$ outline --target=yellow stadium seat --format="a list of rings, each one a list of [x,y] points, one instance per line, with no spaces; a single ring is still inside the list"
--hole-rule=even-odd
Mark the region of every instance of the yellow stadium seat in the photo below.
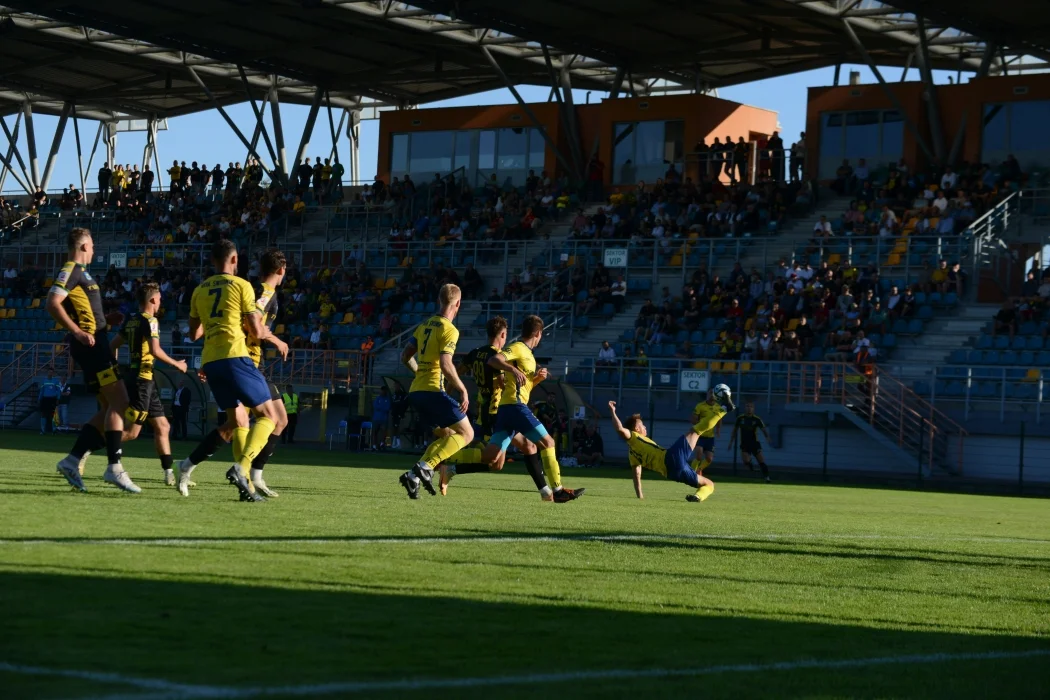
[[[833,253],[829,255],[827,263],[830,265],[839,264],[841,261],[841,255],[837,253]]]
[[[275,334],[280,335],[284,333],[286,329],[284,324],[278,324],[275,329],[274,332]]]
[[[47,278],[45,282],[45,287],[50,288],[53,284],[53,278]]]
[[[354,314],[351,312],[346,312],[340,322],[342,324],[351,324],[354,320]]]
[[[754,324],[755,319],[753,318],[748,318],[745,323],[745,331],[747,331],[751,330]]]
[[[709,366],[710,371],[715,372],[722,371],[722,363],[717,361],[712,361]]]
[[[895,266],[900,264],[901,258],[899,254],[895,253],[891,253],[888,257],[886,264],[890,266]]]
[[[751,362],[742,362],[739,367],[739,372],[744,373],[751,371]]]
[[[15,348],[16,351],[22,351],[23,349],[23,345],[20,343],[16,343]]]
[[[28,307],[32,309],[36,309],[40,308],[41,302],[42,301],[38,298],[34,298],[31,303],[30,307]]]
[[[397,285],[397,279],[393,277],[389,277],[386,281],[385,289],[395,289]]]
[[[6,305],[6,300],[4,297],[0,297],[0,309],[4,308]]]
[[[793,318],[788,321],[787,330],[795,330],[799,323],[799,319]]]
[[[1036,368],[1029,368],[1024,381],[1029,382],[1038,382],[1040,378],[1041,374],[1041,370]]]
[[[7,309],[7,313],[6,318],[11,319],[15,318],[17,314],[17,309]]]
[[[694,369],[707,369],[708,365],[707,361],[696,361],[691,364]]]
[[[276,349],[270,348],[266,350],[265,356],[267,360],[274,360],[276,357]]]
[[[736,372],[737,362],[731,362],[727,361],[722,364],[722,372]]]
[[[400,267],[407,267],[413,263],[413,258],[410,256],[406,256],[401,260]]]
[[[683,262],[683,258],[681,254],[675,254],[671,256],[670,263],[670,267],[681,267]]]

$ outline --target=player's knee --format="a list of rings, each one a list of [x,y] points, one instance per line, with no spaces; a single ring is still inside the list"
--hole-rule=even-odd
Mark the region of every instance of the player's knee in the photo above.
[[[168,437],[170,433],[170,425],[166,418],[162,417],[155,420],[153,426],[154,432],[157,437],[164,438]]]
[[[464,441],[468,444],[474,440],[474,432],[473,428],[469,422],[467,422],[459,425],[457,431]]]
[[[555,446],[555,442],[553,438],[548,434],[543,437],[539,440],[536,443],[537,448],[541,451],[554,448]]]

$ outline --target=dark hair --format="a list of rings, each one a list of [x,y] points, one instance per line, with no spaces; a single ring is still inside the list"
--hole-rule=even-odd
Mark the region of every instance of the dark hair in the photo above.
[[[81,227],[71,228],[67,238],[67,246],[70,253],[80,248],[86,240],[91,239],[91,233],[89,229]]]
[[[640,414],[636,413],[628,417],[624,424],[624,425],[628,430],[636,432],[637,429],[642,422],[642,418]]]
[[[507,320],[503,317],[498,315],[488,320],[486,324],[486,330],[488,339],[491,340],[495,339],[500,333],[508,328]]]
[[[160,294],[160,288],[158,284],[154,282],[145,282],[137,289],[136,298],[140,305],[144,304],[156,294]]]
[[[280,270],[286,268],[287,264],[285,255],[279,250],[274,247],[265,251],[260,258],[261,275],[268,276],[276,273]]]
[[[219,266],[223,265],[233,255],[237,252],[236,245],[230,239],[221,239],[213,244],[211,251],[211,256],[212,262]]]
[[[523,321],[521,335],[525,339],[530,338],[539,334],[543,329],[544,325],[542,319],[536,315],[527,315]]]

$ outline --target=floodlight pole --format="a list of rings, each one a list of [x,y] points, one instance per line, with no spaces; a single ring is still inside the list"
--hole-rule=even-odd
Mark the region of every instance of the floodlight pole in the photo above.
[[[3,117],[0,115],[0,125],[11,146],[15,160],[18,164],[25,182],[32,185],[32,179],[20,152],[20,150],[17,146],[17,129],[14,136],[9,130]],[[19,121],[24,116],[24,112],[19,112]],[[18,182],[23,182],[20,178]]]
[[[907,128],[920,147],[930,160],[936,160],[928,145],[913,120],[908,115],[898,97],[889,86],[864,46],[848,21],[844,19],[842,23],[846,33],[865,62],[872,71],[890,101],[901,115]]]
[[[523,99],[513,83],[501,68],[486,46],[480,45],[481,51],[523,110],[540,132],[548,146],[554,151],[556,157],[563,167],[570,172],[574,172],[571,166],[562,154],[542,123],[538,119],[530,107]]]
[[[931,136],[933,140],[933,147],[939,163],[943,165],[945,161],[945,146],[939,108],[938,97],[932,74],[932,69],[929,54],[929,39],[927,35],[925,21],[921,14],[916,14],[920,44],[918,53],[920,73],[925,87],[925,94],[929,116]]]
[[[265,127],[263,117],[268,99],[265,96],[262,104],[261,109],[257,106],[251,91],[250,86],[245,72],[242,66],[238,65],[237,67],[244,88],[257,121],[257,128],[253,137],[252,143],[257,146],[259,135],[261,134],[270,156],[273,163],[277,163],[277,157],[275,151]]]
[[[44,171],[40,185],[41,190],[46,190],[49,183],[61,144],[65,128],[68,122],[72,107],[72,102],[65,102],[61,111],[50,151],[45,166]]]
[[[314,95],[303,131],[292,170],[295,174],[306,155],[314,128],[322,99],[325,94],[324,88],[318,85],[315,90]]]
[[[249,154],[257,159],[262,167],[266,169],[261,158],[253,145],[249,143],[235,123],[225,110],[219,103],[212,92],[200,78],[192,66],[187,66],[187,69],[193,79],[202,89],[211,101],[213,105],[245,146],[249,149]],[[280,137],[278,142],[281,147],[281,153],[283,159],[283,136],[280,136],[280,129],[278,125],[276,131]],[[279,119],[276,108],[274,109],[275,125],[279,124]],[[274,173],[271,171],[267,171],[271,178],[274,179]],[[276,100],[275,91],[271,91],[274,100]]]
[[[82,154],[82,149],[75,103],[71,103],[71,113],[73,120],[74,134],[78,160],[78,170],[80,178],[81,192],[86,202],[86,188],[84,166]]]
[[[274,76],[272,85],[269,95],[271,106],[271,117],[273,124],[278,161],[276,168],[280,171],[285,181],[287,181],[288,175],[287,158],[280,110],[279,99],[277,93],[276,76]]]
[[[26,128],[27,149],[31,173],[31,185],[35,188],[39,187],[40,179],[39,165],[36,146],[35,133],[31,103],[28,100],[23,103],[23,110]]]

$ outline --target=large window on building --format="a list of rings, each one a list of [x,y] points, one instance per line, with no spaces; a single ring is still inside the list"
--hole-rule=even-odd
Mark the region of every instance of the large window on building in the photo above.
[[[897,162],[903,154],[903,116],[896,110],[859,110],[846,112],[823,112],[821,119],[819,178],[833,178],[837,169],[845,159],[855,166],[862,157],[872,170]]]
[[[412,175],[416,181],[430,181],[435,173],[443,175],[462,168],[468,182],[479,184],[495,175],[500,184],[523,185],[530,169],[539,173],[545,168],[546,146],[542,132],[538,128],[513,127],[496,129],[452,131],[436,131],[393,134],[390,161],[391,177],[403,177],[407,173]]]
[[[1034,169],[1050,167],[1050,144],[1045,135],[1050,119],[1050,100],[989,104],[984,107],[982,130],[982,161],[995,165],[1000,163],[1012,153],[1026,172]]]
[[[681,174],[684,149],[684,123],[680,121],[645,121],[639,122],[616,123],[613,127],[613,165],[612,184],[631,184],[640,180],[650,183],[663,177],[672,163]]]

